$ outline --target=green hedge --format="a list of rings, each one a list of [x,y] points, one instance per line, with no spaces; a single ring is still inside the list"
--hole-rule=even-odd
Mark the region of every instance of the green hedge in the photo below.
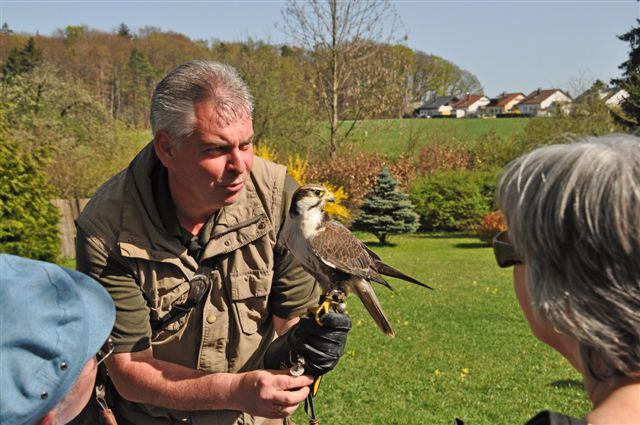
[[[59,254],[60,242],[58,226],[59,213],[56,207],[50,202],[52,195],[52,189],[34,156],[21,152],[15,143],[8,142],[0,133],[0,202],[0,252],[12,254],[45,261],[56,261]]]
[[[410,192],[411,200],[416,207],[416,211],[420,216],[420,230],[425,231],[443,230],[447,231],[474,230],[479,224],[484,214],[493,211],[495,187],[499,170],[485,171],[456,170],[437,173],[413,182]]]

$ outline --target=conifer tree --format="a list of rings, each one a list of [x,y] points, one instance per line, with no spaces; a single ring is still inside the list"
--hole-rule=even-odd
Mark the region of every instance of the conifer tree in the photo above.
[[[23,48],[14,47],[10,52],[5,62],[2,66],[2,76],[5,81],[16,75],[31,72],[36,65],[41,61],[42,55],[40,49],[36,48],[34,38],[30,37]]]
[[[44,173],[35,156],[25,152],[21,152],[17,144],[5,139],[5,132],[0,127],[0,218],[0,252],[12,254],[45,261],[55,261],[59,253],[60,243],[58,225],[59,214],[58,210],[50,201],[52,197],[52,190]]]
[[[361,230],[371,233],[377,237],[381,244],[387,244],[389,235],[415,232],[419,225],[419,216],[414,212],[414,208],[407,194],[399,190],[397,181],[387,169],[383,168],[379,174],[374,189],[364,197],[361,212],[351,226],[356,230]]]
[[[627,125],[636,126],[640,125],[640,19],[637,19],[637,26],[632,28],[626,33],[617,37],[622,41],[628,42],[630,46],[629,59],[622,63],[619,67],[622,72],[622,77],[617,79],[612,79],[611,83],[616,86],[627,91],[629,95],[621,104],[625,116],[621,117]]]

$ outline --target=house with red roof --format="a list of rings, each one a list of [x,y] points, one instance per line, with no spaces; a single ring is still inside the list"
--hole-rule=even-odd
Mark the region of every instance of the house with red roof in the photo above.
[[[529,116],[549,116],[554,111],[559,110],[563,113],[568,113],[572,101],[571,97],[559,89],[537,89],[532,92],[516,106],[521,114]]]
[[[526,96],[522,93],[504,93],[498,95],[498,97],[490,99],[490,103],[486,105],[484,112],[485,116],[496,116],[502,114],[507,114],[513,112],[515,106],[523,100]]]
[[[454,114],[456,118],[467,117],[472,117],[477,116],[482,108],[487,105],[491,101],[486,96],[482,95],[472,95],[468,94],[457,102],[456,102],[451,105],[452,109],[452,114]]]

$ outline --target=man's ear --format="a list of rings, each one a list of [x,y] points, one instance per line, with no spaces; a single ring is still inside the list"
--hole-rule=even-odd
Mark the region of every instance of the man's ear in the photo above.
[[[171,138],[167,132],[163,130],[159,130],[156,134],[154,141],[154,149],[156,154],[162,163],[165,167],[169,168],[169,164],[173,161],[174,156],[176,147],[172,142]]]

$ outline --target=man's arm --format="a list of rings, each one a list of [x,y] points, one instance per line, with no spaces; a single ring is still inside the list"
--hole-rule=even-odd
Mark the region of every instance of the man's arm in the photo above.
[[[191,369],[178,365],[153,358],[152,348],[140,352],[115,354],[106,360],[110,375],[120,395],[131,401],[181,410],[206,410],[227,409],[243,411],[253,415],[271,418],[278,418],[291,415],[299,403],[307,397],[312,379],[306,376],[294,377],[289,375],[287,371],[273,371],[259,370],[242,373],[209,373]]]
[[[128,400],[171,409],[188,410],[233,409],[255,415],[272,418],[280,418],[291,414],[308,393],[308,386],[313,380],[304,376],[295,378],[278,371],[255,371],[239,374],[202,372],[171,363],[155,359],[150,344],[149,312],[141,290],[126,266],[109,257],[104,248],[90,242],[82,230],[78,228],[77,245],[77,267],[103,284],[116,303],[116,323],[112,336],[116,345],[115,353],[106,362],[110,375],[119,394]]]
[[[285,334],[289,329],[299,322],[300,318],[298,317],[294,317],[290,319],[282,318],[277,316],[273,316],[273,322],[275,331],[278,336]]]

